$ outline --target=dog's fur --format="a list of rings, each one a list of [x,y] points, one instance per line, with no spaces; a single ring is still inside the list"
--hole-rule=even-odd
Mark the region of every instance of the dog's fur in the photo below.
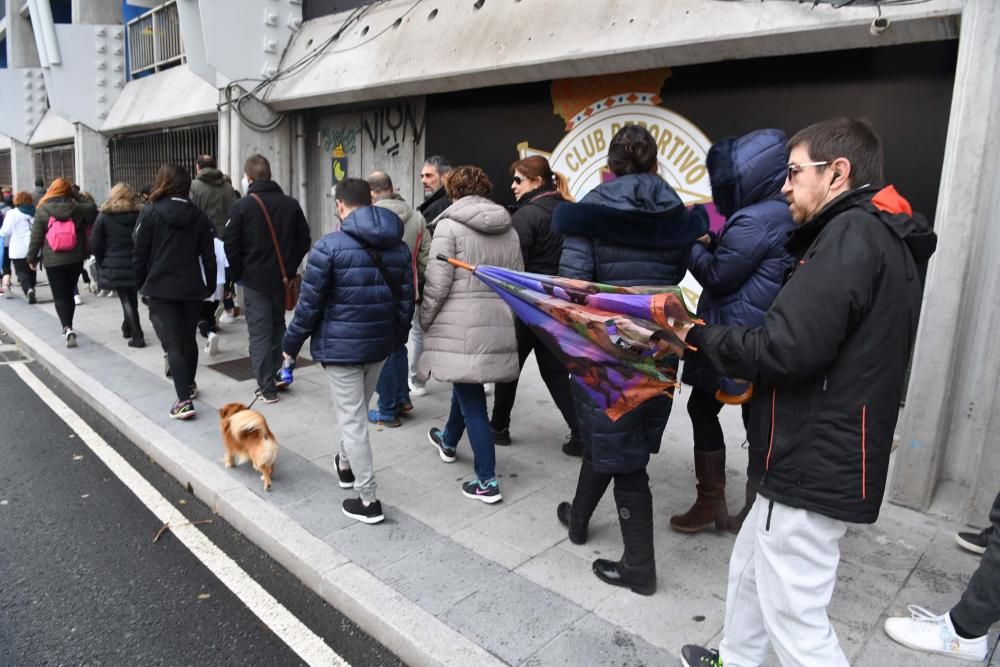
[[[278,451],[278,444],[263,415],[240,403],[229,403],[219,409],[220,425],[225,452],[223,462],[226,467],[240,464],[249,459],[252,463],[254,469],[260,472],[265,491],[270,491],[271,480]]]

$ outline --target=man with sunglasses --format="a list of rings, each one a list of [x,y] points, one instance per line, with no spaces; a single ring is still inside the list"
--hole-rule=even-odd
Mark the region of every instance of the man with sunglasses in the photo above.
[[[765,663],[771,643],[782,665],[845,667],[849,664],[827,615],[840,556],[839,541],[850,523],[872,523],[877,519],[885,488],[891,446],[909,356],[915,338],[922,292],[917,266],[927,261],[936,247],[936,236],[892,186],[881,188],[883,163],[881,141],[865,121],[838,117],[802,129],[788,143],[790,154],[784,193],[796,226],[786,247],[796,262],[761,327],[698,326],[686,332],[687,341],[698,349],[694,353],[726,375],[751,380],[755,386],[748,432],[750,446],[765,463],[757,498],[740,531],[731,555],[723,639],[718,651],[691,645],[683,647],[682,658],[686,666],[756,667]]]

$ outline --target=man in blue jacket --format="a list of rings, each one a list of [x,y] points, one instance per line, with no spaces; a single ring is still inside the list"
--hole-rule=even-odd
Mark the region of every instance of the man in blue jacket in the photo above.
[[[386,358],[406,343],[414,308],[414,291],[409,249],[402,240],[403,224],[399,217],[387,208],[373,207],[370,187],[365,180],[349,178],[336,185],[335,201],[341,224],[340,230],[323,236],[310,252],[296,310],[282,342],[285,357],[296,358],[306,338],[311,338],[310,352],[313,360],[321,363],[329,374],[336,418],[343,432],[335,462],[341,488],[355,488],[361,497],[344,500],[343,514],[371,525],[385,519],[376,492],[372,454],[368,434],[367,409]]]

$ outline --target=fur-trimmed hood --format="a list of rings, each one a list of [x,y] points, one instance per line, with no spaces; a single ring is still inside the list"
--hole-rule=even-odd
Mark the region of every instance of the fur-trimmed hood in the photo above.
[[[595,188],[578,203],[565,203],[557,208],[553,217],[553,229],[559,234],[603,239],[621,245],[662,249],[675,248],[689,245],[708,231],[708,216],[702,207],[695,207],[689,211],[674,190],[656,174],[636,174],[623,176]]]
[[[727,218],[740,209],[765,200],[781,198],[781,192],[786,176],[788,156],[786,135],[780,129],[761,129],[737,138],[729,137],[716,142],[708,152],[707,163],[714,202],[718,211]]]

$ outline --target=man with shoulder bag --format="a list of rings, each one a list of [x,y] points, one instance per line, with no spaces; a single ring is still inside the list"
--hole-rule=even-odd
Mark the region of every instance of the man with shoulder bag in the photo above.
[[[278,377],[282,361],[281,344],[285,331],[285,311],[294,308],[298,280],[297,269],[308,251],[311,243],[309,227],[299,203],[293,198],[284,194],[278,184],[271,180],[269,160],[256,153],[247,159],[244,166],[244,187],[248,195],[233,203],[225,229],[224,244],[233,283],[243,283],[251,363],[258,384],[257,395],[265,403],[278,402],[277,390],[288,386]]]

